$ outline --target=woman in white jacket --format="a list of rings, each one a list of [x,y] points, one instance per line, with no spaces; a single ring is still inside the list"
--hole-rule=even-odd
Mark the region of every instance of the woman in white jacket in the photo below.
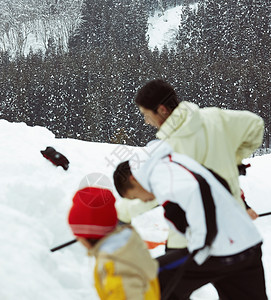
[[[148,152],[144,151],[136,161],[125,162],[119,165],[114,174],[114,181],[116,188],[120,195],[130,199],[138,198],[144,201],[149,201],[155,197],[164,208],[166,217],[169,221],[170,226],[179,233],[186,236],[188,243],[187,249],[192,259],[185,266],[185,270],[179,284],[170,299],[189,299],[189,295],[195,290],[207,283],[211,282],[216,288],[221,299],[258,299],[266,299],[264,275],[261,258],[261,247],[262,239],[250,218],[218,180],[205,168],[189,157],[174,152],[166,142],[157,142]],[[162,294],[165,286],[171,282],[168,276],[163,276],[163,271],[160,275],[160,282],[162,289]]]

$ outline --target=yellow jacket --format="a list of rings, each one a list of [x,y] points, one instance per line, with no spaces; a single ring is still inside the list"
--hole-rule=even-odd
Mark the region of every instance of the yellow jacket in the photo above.
[[[201,164],[217,173],[226,180],[229,185],[233,195],[243,208],[245,208],[241,195],[238,176],[239,176],[237,165],[241,164],[243,159],[250,156],[262,143],[264,128],[264,123],[262,118],[248,111],[244,111],[224,110],[214,107],[200,109],[196,104],[183,101],[179,105],[166,120],[162,125],[156,135],[159,139],[167,141],[176,152],[187,155],[194,159]],[[186,240],[182,237],[171,231],[170,230],[168,240],[168,248],[182,248],[186,247]]]
[[[201,109],[195,104],[183,101],[179,105],[166,120],[162,125],[157,133],[159,139],[167,141],[176,152],[187,155],[194,159],[201,164],[217,173],[226,180],[229,185],[233,195],[244,208],[244,204],[240,196],[239,175],[237,165],[241,164],[243,159],[250,156],[262,143],[264,128],[264,124],[263,119],[255,114],[248,111],[244,111],[224,110],[214,107],[205,108]]]
[[[122,225],[109,235],[99,241],[92,250],[92,254],[96,257],[96,264],[94,272],[95,286],[101,300],[160,300],[160,290],[157,276],[158,272],[158,262],[151,258],[150,254],[145,244],[132,226]]]

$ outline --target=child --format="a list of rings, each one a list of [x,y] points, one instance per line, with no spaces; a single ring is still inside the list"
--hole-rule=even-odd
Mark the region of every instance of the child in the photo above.
[[[208,283],[212,283],[217,289],[220,299],[243,300],[266,300],[265,283],[263,268],[261,258],[261,247],[262,239],[250,218],[219,181],[213,176],[211,172],[189,157],[174,152],[166,142],[159,142],[148,152],[152,155],[143,152],[137,158],[137,162],[127,161],[119,165],[114,174],[114,180],[115,186],[120,195],[129,199],[139,198],[144,201],[149,201],[155,198],[164,208],[166,217],[169,221],[169,225],[179,233],[186,236],[188,243],[188,257],[179,258],[172,264],[160,266],[166,271],[159,273],[162,294],[162,299],[189,299],[190,294],[195,290]],[[172,278],[176,279],[178,283],[173,289],[173,293],[169,298],[168,294],[164,296],[167,285],[175,285]],[[167,269],[175,269],[179,277],[169,275]],[[178,265],[182,265],[184,272],[180,274]]]
[[[70,210],[68,218],[68,222],[75,236],[88,250],[89,254],[94,255],[96,259],[96,264],[94,272],[95,286],[101,300],[109,300],[113,299],[124,300],[156,300],[160,299],[159,285],[157,276],[158,268],[158,263],[152,259],[146,246],[133,227],[127,225],[117,226],[117,215],[115,207],[115,199],[110,190],[93,187],[88,187],[81,190],[77,191],[73,199],[73,204]]]

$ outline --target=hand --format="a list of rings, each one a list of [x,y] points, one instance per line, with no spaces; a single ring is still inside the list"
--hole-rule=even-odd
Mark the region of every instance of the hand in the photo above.
[[[245,176],[246,174],[246,170],[249,166],[250,167],[252,166],[249,164],[244,165],[246,164],[241,164],[236,167],[238,167],[239,175],[241,175]]]
[[[246,210],[251,219],[254,220],[258,218],[258,214],[251,208],[249,208]]]

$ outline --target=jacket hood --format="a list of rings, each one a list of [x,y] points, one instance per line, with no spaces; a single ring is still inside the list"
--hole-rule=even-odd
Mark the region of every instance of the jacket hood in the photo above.
[[[142,151],[138,152],[136,156],[129,161],[130,168],[132,173],[135,178],[142,186],[146,191],[152,192],[149,180],[151,174],[153,169],[156,165],[159,160],[164,157],[173,152],[172,147],[166,142],[157,140],[152,142],[149,146],[142,148]]]
[[[93,255],[99,258],[106,257],[110,256],[115,262],[118,266],[117,268],[118,272],[123,273],[129,273],[133,274],[137,273],[149,280],[154,279],[157,275],[158,267],[158,263],[156,260],[152,259],[150,254],[145,243],[133,227],[129,225],[124,225],[116,228],[116,230],[105,238],[101,240],[96,244],[92,250],[92,255]],[[108,242],[107,247],[109,247],[106,251],[102,246],[106,241]],[[117,249],[111,251],[107,250],[112,246]],[[119,245],[124,238],[125,242],[123,245]],[[131,270],[126,266],[129,265]],[[111,241],[108,240],[112,237]],[[127,235],[128,234],[125,239],[125,234]]]
[[[202,122],[200,114],[198,105],[184,101],[178,105],[178,106],[166,120],[162,125],[156,135],[160,139],[166,140],[165,139],[173,134],[180,136],[187,136],[197,131],[201,126]],[[178,130],[181,126],[182,130]]]

